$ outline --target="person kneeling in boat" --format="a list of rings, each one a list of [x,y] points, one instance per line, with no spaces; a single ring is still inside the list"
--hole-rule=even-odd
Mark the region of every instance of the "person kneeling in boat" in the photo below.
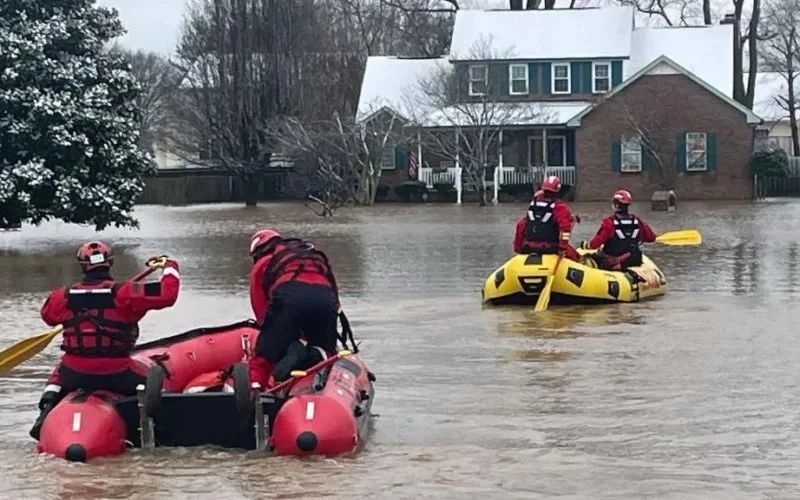
[[[622,189],[615,192],[612,200],[613,214],[603,220],[597,233],[588,244],[581,244],[583,248],[594,249],[603,248],[593,256],[599,268],[609,270],[624,270],[630,267],[642,265],[642,253],[639,244],[655,242],[657,235],[649,225],[639,218],[628,211],[633,199],[629,191]]]
[[[252,309],[260,329],[254,355],[250,360],[250,379],[265,388],[289,378],[292,371],[306,369],[336,353],[337,334],[337,320],[340,309],[337,284],[330,264],[325,254],[308,242],[292,238],[283,238],[275,230],[265,229],[255,233],[251,239],[250,253],[254,263],[250,276],[250,296]]]
[[[63,325],[62,359],[50,376],[38,405],[41,412],[29,434],[38,441],[41,427],[47,414],[65,395],[74,390],[109,390],[125,396],[136,395],[136,385],[145,383],[147,369],[129,357],[139,335],[138,322],[150,311],[172,307],[177,300],[180,286],[179,267],[175,261],[162,257],[149,259],[147,264],[153,267],[160,259],[164,274],[159,282],[141,283],[133,281],[115,282],[110,272],[114,260],[111,246],[97,241],[85,244],[78,250],[77,259],[83,274],[82,280],[68,288],[60,287],[51,293],[41,308],[41,318],[50,326]]]
[[[577,251],[569,243],[570,235],[575,219],[572,215],[569,206],[560,198],[561,182],[557,176],[548,176],[542,184],[541,189],[536,192],[533,200],[528,207],[526,216],[522,217],[517,223],[513,245],[515,253],[522,254],[553,254],[560,253],[567,258],[577,261],[581,258]]]

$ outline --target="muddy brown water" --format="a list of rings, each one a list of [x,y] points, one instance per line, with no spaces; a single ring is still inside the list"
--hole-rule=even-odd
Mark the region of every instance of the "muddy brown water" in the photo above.
[[[513,225],[525,206],[383,205],[367,210],[342,211],[332,220],[321,220],[297,204],[266,205],[254,210],[228,205],[138,208],[141,231],[111,229],[99,235],[117,245],[117,276],[133,275],[148,256],[165,252],[180,261],[183,286],[177,307],[151,314],[142,322],[143,340],[249,317],[247,244],[250,232],[263,225],[312,239],[328,252],[341,282],[343,300],[368,362],[378,377],[372,427],[366,445],[351,458],[297,460],[212,449],[135,451],[123,457],[76,465],[37,455],[28,433],[44,378],[60,354],[55,345],[3,378],[0,387],[0,498],[85,498],[473,498],[489,494],[499,498],[800,498],[799,341],[797,325],[800,202],[681,205],[677,213],[640,212],[660,231],[698,227],[706,238],[701,248],[651,246],[649,253],[665,272],[671,289],[664,299],[635,305],[553,309],[537,316],[527,308],[481,308],[479,290],[484,278],[510,256]],[[4,346],[42,329],[37,310],[50,289],[76,278],[75,247],[95,234],[93,229],[50,223],[0,235],[0,341]],[[575,241],[591,237],[607,204],[577,205],[584,218],[574,233]]]

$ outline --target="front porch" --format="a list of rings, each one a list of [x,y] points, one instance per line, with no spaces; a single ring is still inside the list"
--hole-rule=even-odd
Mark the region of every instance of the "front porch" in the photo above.
[[[547,175],[556,175],[560,177],[563,184],[575,186],[577,179],[575,163],[575,129],[560,127],[501,129],[497,134],[497,153],[491,156],[484,172],[487,187],[493,191],[493,203],[498,203],[500,192],[512,187],[517,191],[525,186],[537,186]],[[422,141],[418,139],[416,156],[418,161],[417,179],[431,189],[441,186],[452,186],[457,194],[457,203],[461,203],[462,193],[480,189],[474,182],[468,182],[463,170],[470,167],[462,165],[458,153],[454,158],[448,158],[435,150],[423,148]]]

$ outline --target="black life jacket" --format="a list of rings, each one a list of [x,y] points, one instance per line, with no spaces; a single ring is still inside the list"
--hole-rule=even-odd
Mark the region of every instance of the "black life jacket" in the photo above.
[[[559,229],[556,221],[554,212],[556,201],[550,200],[536,200],[530,203],[527,212],[527,222],[524,231],[523,251],[528,250],[540,251],[550,246],[554,249],[558,249],[559,239]],[[527,242],[538,243],[548,243],[552,245],[536,245],[532,247],[526,247]]]
[[[139,336],[138,324],[125,322],[116,310],[115,301],[117,292],[120,286],[109,280],[98,283],[79,283],[66,290],[67,306],[73,316],[62,323],[64,327],[61,349],[67,353],[87,357],[128,357]]]
[[[266,296],[269,297],[271,292],[276,286],[289,281],[297,281],[303,273],[314,273],[324,276],[332,287],[336,297],[338,297],[338,287],[327,256],[311,243],[297,238],[287,238],[273,241],[264,248],[264,254],[274,251],[264,272],[264,278],[262,282]],[[291,270],[287,269],[293,264],[298,264]]]
[[[613,218],[614,228],[614,238],[610,240],[603,245],[603,252],[608,255],[613,256],[621,256],[629,252],[633,256],[637,256],[641,255],[638,238],[640,230],[638,218],[632,215],[627,215],[615,214]]]

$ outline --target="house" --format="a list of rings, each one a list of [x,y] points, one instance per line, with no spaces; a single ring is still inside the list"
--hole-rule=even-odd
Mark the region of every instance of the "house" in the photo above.
[[[369,58],[364,76],[357,118],[368,122],[377,113],[393,112],[416,130],[412,174],[431,188],[446,179],[454,185],[459,203],[464,193],[477,187],[465,181],[464,171],[475,167],[459,154],[475,144],[471,143],[449,154],[424,140],[422,133],[458,134],[460,130],[481,127],[495,131],[488,141],[497,145],[495,154],[483,159],[495,203],[512,186],[536,184],[546,175],[556,174],[575,187],[578,200],[606,200],[615,189],[628,188],[637,199],[649,199],[655,190],[674,189],[683,199],[744,199],[753,196],[748,162],[752,151],[754,131],[762,119],[733,100],[733,27],[727,22],[712,26],[673,28],[636,27],[632,6],[555,10],[461,10],[457,12],[449,55],[434,59]],[[430,105],[423,83],[444,70],[454,81],[449,105]],[[407,179],[409,173],[401,155],[394,155],[401,161],[384,166],[387,180]],[[491,117],[480,125],[468,117]]]
[[[764,121],[763,127],[767,129],[770,144],[785,151],[791,156],[793,149],[789,119],[789,114],[781,100],[788,98],[787,83],[783,74],[775,72],[761,72],[757,74],[753,109]],[[800,92],[795,100],[800,104]]]

